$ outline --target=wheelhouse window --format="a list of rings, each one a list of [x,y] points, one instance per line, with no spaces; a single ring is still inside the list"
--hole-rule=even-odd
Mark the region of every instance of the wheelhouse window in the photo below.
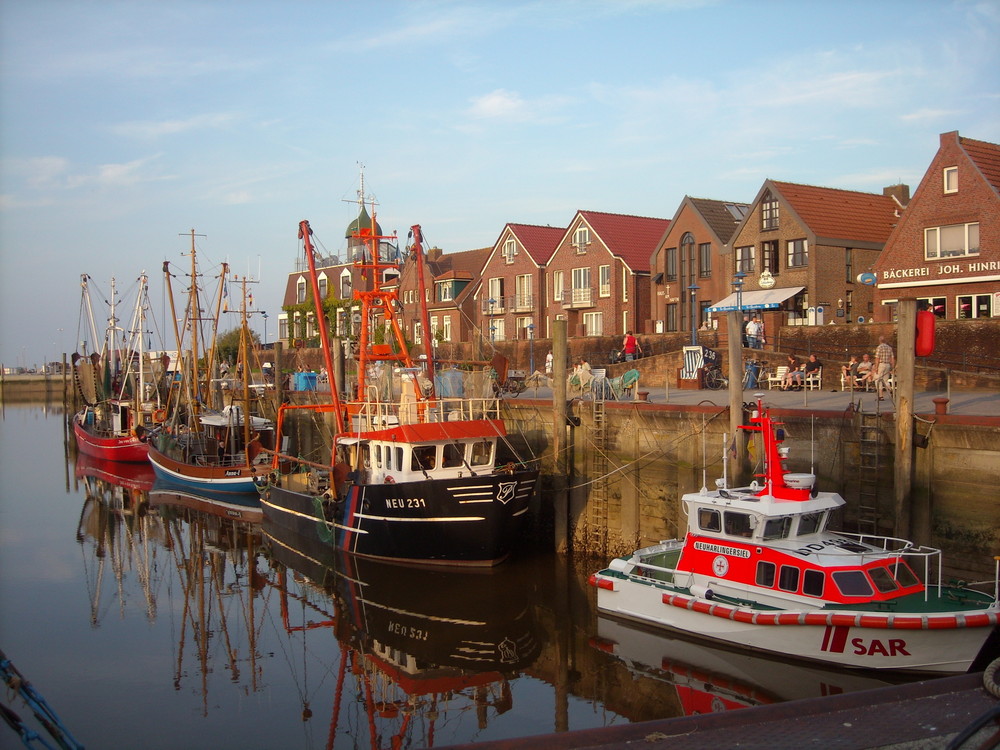
[[[920,579],[917,577],[909,566],[901,561],[897,561],[891,568],[894,576],[902,588],[906,588],[921,583]]]
[[[979,255],[980,249],[979,226],[978,222],[925,228],[925,260],[932,260]]]
[[[817,512],[804,514],[799,518],[798,533],[799,536],[817,533],[822,530],[823,526],[824,516],[824,511]]]
[[[493,445],[491,441],[485,440],[474,442],[471,447],[469,464],[474,467],[490,465],[492,462]]]
[[[868,570],[869,575],[879,592],[884,593],[889,593],[898,589],[898,585],[887,567],[876,567]]]
[[[725,527],[725,533],[730,535],[748,538],[752,536],[752,523],[750,514],[731,511],[726,511],[724,515]]]
[[[768,519],[765,525],[762,539],[769,540],[787,538],[790,532],[792,516],[786,516],[784,517]]]
[[[699,528],[704,531],[719,532],[721,529],[721,513],[717,510],[706,508],[699,508],[698,515]]]
[[[447,443],[443,448],[442,466],[445,468],[454,468],[464,465],[465,451],[464,445],[460,443]]]
[[[762,210],[761,212],[762,222],[761,226],[762,230],[771,230],[779,228],[779,202],[769,190],[764,196],[762,202]]]
[[[436,454],[437,450],[436,446],[418,446],[413,449],[411,459],[411,469],[414,471],[430,471],[436,468]]]
[[[755,268],[755,250],[754,246],[743,246],[736,248],[736,271],[746,273],[754,272]]]
[[[832,575],[833,580],[838,589],[843,596],[858,597],[870,596],[874,593],[867,576],[861,571],[834,571]]]
[[[789,268],[796,267],[801,267],[807,265],[808,259],[807,239],[788,240],[787,247],[787,258],[786,263]]]

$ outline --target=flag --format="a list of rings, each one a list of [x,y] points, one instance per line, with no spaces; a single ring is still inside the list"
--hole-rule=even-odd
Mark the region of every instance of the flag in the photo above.
[[[223,285],[223,311],[226,312],[228,311],[229,294],[228,289],[228,284],[226,280],[224,280]]]

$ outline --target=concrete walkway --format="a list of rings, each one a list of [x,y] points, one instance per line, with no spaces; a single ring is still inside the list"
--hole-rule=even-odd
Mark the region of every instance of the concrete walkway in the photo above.
[[[788,391],[761,389],[748,389],[744,391],[741,400],[747,402],[755,400],[755,393],[763,393],[765,402],[774,407],[812,411],[845,411],[853,402],[860,411],[894,412],[895,408],[890,398],[878,403],[875,392],[842,392],[838,387],[834,390]],[[935,414],[934,398],[941,397],[949,398],[948,413],[953,415],[991,417],[1000,417],[1000,391],[972,390],[954,390],[949,394],[938,391],[918,391],[914,393],[915,414],[926,416]],[[640,379],[638,391],[649,391],[649,402],[656,404],[729,406],[729,390],[681,390],[673,387],[667,388],[665,383],[654,384]],[[507,399],[552,399],[552,389],[545,387],[529,387],[518,396],[506,395]],[[590,400],[589,394],[584,398]]]

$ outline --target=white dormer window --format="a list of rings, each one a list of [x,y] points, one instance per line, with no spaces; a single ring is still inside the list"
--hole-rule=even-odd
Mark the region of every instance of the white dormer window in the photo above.
[[[306,283],[305,278],[301,277],[297,280],[296,289],[296,301],[300,304],[306,302]]]
[[[516,241],[513,239],[509,239],[504,242],[503,254],[506,264],[512,264],[517,253]]]
[[[945,194],[956,193],[958,192],[958,175],[956,166],[945,167],[943,171],[943,191]]]
[[[580,227],[575,230],[573,244],[575,247],[578,254],[585,253],[587,247],[590,243],[590,238],[589,229],[586,227]]]

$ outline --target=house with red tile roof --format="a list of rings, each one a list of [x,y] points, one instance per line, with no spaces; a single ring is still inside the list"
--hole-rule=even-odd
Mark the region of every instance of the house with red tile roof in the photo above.
[[[907,185],[891,186],[876,194],[769,180],[765,180],[748,213],[734,233],[727,249],[730,273],[743,283],[740,290],[715,303],[708,309],[715,314],[742,307],[746,313],[760,315],[768,332],[782,325],[806,325],[865,320],[872,316],[874,301],[873,287],[859,282],[859,274],[871,271],[910,197]]]
[[[424,262],[424,285],[433,345],[437,347],[436,357],[449,358],[454,356],[453,343],[471,340],[477,331],[473,294],[485,261],[491,249],[483,248],[446,254],[439,248],[434,247],[427,250]],[[414,344],[414,351],[423,353],[427,342],[423,331],[419,301],[420,288],[416,261],[408,256],[402,266],[397,293],[403,306],[402,325],[407,339]]]
[[[876,321],[894,321],[897,299],[915,298],[942,318],[953,320],[1000,316],[1000,145],[961,137],[957,131],[940,134],[939,148],[874,267],[876,278]]]
[[[668,219],[589,211],[578,211],[559,241],[548,263],[545,298],[541,309],[544,315],[544,337],[550,337],[552,320],[565,319],[569,337],[583,336],[622,335],[627,331],[643,331],[650,316],[650,258],[670,225]]]
[[[749,211],[749,204],[697,198],[686,196],[676,211],[667,231],[650,258],[651,275],[651,320],[644,327],[645,333],[654,333],[696,330],[710,319],[707,307],[729,294],[732,276],[727,257],[721,253]]]
[[[539,338],[546,335],[537,318],[543,307],[546,266],[556,246],[565,233],[565,228],[512,223],[507,223],[491,250],[482,270],[482,279],[475,292],[477,317],[484,339],[495,342],[511,339]]]

